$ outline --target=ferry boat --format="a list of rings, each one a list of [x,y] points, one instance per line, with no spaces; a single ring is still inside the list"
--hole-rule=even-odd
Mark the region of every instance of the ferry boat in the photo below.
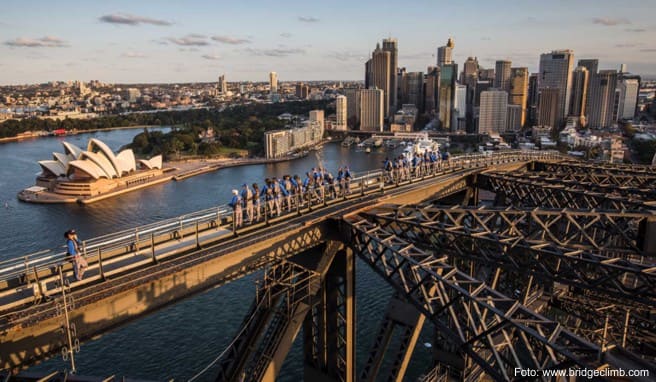
[[[383,140],[380,138],[376,138],[378,139],[374,140],[374,147],[381,147],[383,143]]]
[[[349,136],[344,139],[341,144],[343,148],[344,147],[349,147],[355,143],[355,139],[354,138]]]
[[[404,156],[409,160],[416,156],[422,157],[427,151],[431,152],[435,152],[439,153],[439,143],[427,138],[423,138],[418,140],[413,143],[409,143],[404,150]]]

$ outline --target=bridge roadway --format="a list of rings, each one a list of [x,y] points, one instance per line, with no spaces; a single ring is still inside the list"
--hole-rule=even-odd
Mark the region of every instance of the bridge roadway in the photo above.
[[[528,153],[513,152],[489,156],[467,156],[453,159],[445,168],[423,177],[395,184],[385,184],[380,171],[353,179],[351,194],[311,207],[300,207],[280,217],[234,230],[230,214],[223,208],[202,211],[175,219],[87,241],[82,245],[91,265],[84,280],[66,287],[69,321],[78,340],[84,341],[122,324],[184,298],[251,273],[273,261],[301,253],[320,245],[337,232],[328,225],[328,218],[367,209],[382,203],[416,203],[436,196],[447,196],[465,190],[468,186],[467,176],[485,169],[516,169],[533,160],[552,160],[560,158],[555,153]],[[71,278],[70,264],[60,262],[61,255],[47,254],[28,257],[12,263],[0,264],[0,300],[0,367],[4,370],[19,370],[59,352],[67,340],[61,329],[65,327],[62,291],[56,269],[62,264],[66,280]]]

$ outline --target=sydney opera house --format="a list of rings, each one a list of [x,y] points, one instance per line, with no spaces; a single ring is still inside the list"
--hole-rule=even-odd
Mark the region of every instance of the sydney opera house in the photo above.
[[[44,198],[51,202],[64,202],[81,197],[90,197],[147,183],[163,174],[161,154],[148,160],[142,159],[137,161],[132,151],[128,148],[116,154],[103,142],[94,138],[89,140],[86,151],[68,142],[62,142],[64,153],[54,152],[52,160],[38,161],[42,171],[37,177],[35,186],[24,190],[19,196],[22,200],[31,201],[37,201],[35,195],[42,195],[39,201],[46,202]]]

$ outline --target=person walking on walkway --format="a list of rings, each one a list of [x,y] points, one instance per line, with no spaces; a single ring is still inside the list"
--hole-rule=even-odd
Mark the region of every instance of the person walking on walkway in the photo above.
[[[260,221],[261,217],[261,199],[259,187],[256,182],[252,184],[253,192],[253,202],[255,210],[255,215],[256,221]]]
[[[233,209],[233,215],[235,229],[241,226],[243,217],[241,196],[240,198],[239,193],[236,189],[232,189],[232,199],[229,204]]]
[[[82,255],[79,248],[80,244],[79,240],[78,240],[76,231],[73,229],[69,229],[71,230],[66,231],[64,235],[66,238],[67,255],[72,257],[74,275],[77,281],[82,280],[85,270],[89,267],[87,262]]]
[[[254,215],[253,194],[251,190],[245,182],[242,186],[242,191],[241,196],[243,205],[246,210],[247,221],[250,225],[253,221]]]

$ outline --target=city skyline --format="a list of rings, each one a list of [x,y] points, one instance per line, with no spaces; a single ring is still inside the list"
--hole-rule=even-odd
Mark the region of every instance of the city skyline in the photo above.
[[[289,0],[275,7],[259,1],[249,1],[236,4],[219,4],[196,1],[182,3],[164,2],[155,7],[147,4],[123,1],[101,4],[68,0],[55,3],[39,1],[13,2],[4,6],[0,22],[0,85],[39,83],[57,80],[97,80],[114,83],[213,82],[219,73],[225,73],[228,81],[267,81],[269,71],[277,71],[281,81],[342,80],[363,80],[364,62],[369,58],[374,44],[387,36],[398,39],[398,64],[409,72],[422,71],[436,62],[436,49],[450,37],[454,38],[453,61],[461,65],[468,56],[476,56],[483,67],[494,68],[496,60],[511,60],[514,66],[527,66],[530,72],[537,71],[540,54],[554,50],[572,49],[576,58],[600,58],[600,69],[619,69],[620,64],[626,63],[630,72],[655,77],[656,47],[653,43],[656,27],[650,16],[650,6],[636,1],[623,3],[621,7],[611,1],[598,1],[593,8],[584,2],[559,2],[546,4],[532,0],[510,6],[499,1],[479,2],[476,6],[418,1],[401,6],[387,1],[349,3],[338,1],[328,4],[312,4]]]

